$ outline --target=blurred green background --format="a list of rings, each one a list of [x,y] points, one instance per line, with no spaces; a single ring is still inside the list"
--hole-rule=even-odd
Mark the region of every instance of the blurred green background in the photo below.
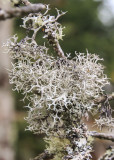
[[[80,52],[86,52],[87,49],[89,53],[94,53],[99,54],[101,58],[105,58],[103,63],[106,67],[105,72],[108,76],[110,79],[112,85],[111,90],[113,90],[114,86],[114,30],[114,16],[104,3],[106,0],[102,1],[98,0],[94,1],[95,0],[30,0],[31,2],[36,3],[44,3],[51,4],[52,10],[49,14],[56,14],[54,8],[57,8],[63,11],[68,11],[67,14],[60,18],[59,22],[64,26],[66,27],[64,30],[65,37],[63,38],[64,40],[60,42],[61,45],[65,53],[71,53],[73,57],[75,52],[75,51]],[[45,147],[45,144],[43,140],[43,135],[34,135],[28,131],[24,131],[27,125],[25,120],[24,119],[27,113],[26,114],[26,109],[23,107],[26,105],[26,101],[24,105],[20,100],[22,99],[22,95],[17,93],[13,93],[16,99],[16,119],[17,135],[17,139],[15,144],[16,156],[16,160],[28,160],[28,159],[36,156],[40,153],[42,152]],[[22,24],[22,20],[20,18],[16,18],[14,22],[14,35],[16,32],[19,37],[19,39],[23,38],[26,34],[24,29],[18,26]],[[39,33],[38,38],[38,42],[43,45],[44,41],[41,37],[43,33]]]

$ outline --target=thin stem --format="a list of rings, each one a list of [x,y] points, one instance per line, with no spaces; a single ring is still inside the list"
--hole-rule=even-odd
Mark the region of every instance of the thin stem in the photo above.
[[[64,52],[63,51],[58,41],[57,41],[54,47],[56,52],[57,52],[60,57],[65,58]]]
[[[37,33],[43,26],[41,26],[35,30],[32,36],[32,40],[33,38],[35,40]]]
[[[88,134],[90,134],[90,136],[101,139],[110,140],[113,142],[114,142],[114,135],[105,133],[99,133],[95,131],[96,132],[92,131]]]

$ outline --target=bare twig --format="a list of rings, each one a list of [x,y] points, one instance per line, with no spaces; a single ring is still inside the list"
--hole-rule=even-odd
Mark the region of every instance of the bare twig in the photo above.
[[[65,58],[64,52],[63,51],[59,43],[60,42],[56,42],[55,48],[54,46],[56,52],[57,52],[59,56]]]
[[[48,37],[47,38],[49,43],[53,48],[58,55],[60,57],[65,58],[65,56],[63,51],[59,43],[59,41],[58,41],[54,38],[52,33],[50,32],[47,33]],[[35,39],[38,31],[42,28],[46,26],[45,25],[46,23],[44,25],[39,27],[39,28],[35,30],[33,35],[32,38],[33,39]],[[54,22],[53,20],[52,22]]]
[[[110,141],[114,142],[114,135],[104,133],[100,133],[93,131],[92,131],[88,134],[91,136],[95,138],[103,139],[108,140],[112,140]],[[52,159],[54,155],[52,154],[47,153],[49,152],[45,152],[43,153],[33,159],[36,160],[48,160]]]
[[[113,142],[114,142],[114,135],[105,133],[100,133],[93,131],[91,131],[90,134],[91,136],[97,138],[101,139],[110,140]]]
[[[1,8],[0,13],[0,20],[4,20],[12,18],[26,15],[30,13],[36,13],[42,11],[40,10],[45,10],[46,8],[46,6],[40,3],[38,4],[34,4],[33,6],[33,4],[26,6],[18,8],[12,8],[8,10],[2,10]]]
[[[95,104],[99,104],[105,102],[107,98],[109,101],[114,100],[114,93],[113,93],[109,95],[104,96],[106,95],[99,97],[101,98],[95,99],[94,103],[95,101]]]

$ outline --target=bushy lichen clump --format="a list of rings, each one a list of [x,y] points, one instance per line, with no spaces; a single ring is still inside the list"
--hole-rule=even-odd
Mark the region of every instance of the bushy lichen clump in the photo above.
[[[13,66],[12,70],[9,75],[11,84],[15,84],[14,90],[20,91],[22,90],[25,97],[29,99],[30,103],[28,106],[29,110],[30,108],[27,120],[30,125],[28,128],[34,132],[43,133],[52,131],[58,127],[56,126],[62,127],[65,119],[69,117],[73,122],[78,116],[78,119],[83,116],[87,116],[88,112],[92,112],[95,108],[94,100],[92,99],[97,98],[103,94],[103,87],[108,83],[106,75],[103,72],[103,67],[98,61],[102,60],[96,55],[87,53],[87,54],[80,53],[76,53],[76,57],[70,60],[69,61],[68,57],[55,59],[47,54],[47,48],[44,46],[38,46],[36,42],[29,38],[26,38],[22,41],[18,43],[15,35],[13,41],[9,41],[7,44],[12,58],[16,60]]]
[[[74,58],[72,60],[69,53],[64,57],[58,42],[63,36],[62,30],[62,26],[57,22],[58,18],[65,13],[61,13],[57,10],[58,14],[57,17],[47,15],[48,12],[31,15],[22,19],[24,22],[22,26],[27,29],[34,31],[32,38],[26,37],[18,43],[18,37],[15,35],[13,38],[9,39],[5,45],[8,49],[7,51],[10,55],[14,62],[12,65],[12,69],[9,73],[10,81],[11,84],[14,84],[14,90],[21,91],[23,92],[24,98],[28,99],[30,103],[28,105],[28,115],[26,119],[29,125],[27,129],[37,134],[44,133],[48,136],[46,140],[48,143],[47,151],[54,154],[53,160],[57,160],[68,159],[76,160],[91,159],[90,153],[92,149],[87,128],[85,124],[82,123],[81,118],[84,117],[88,118],[88,113],[91,112],[92,113],[97,112],[96,106],[94,100],[103,95],[103,87],[108,83],[107,76],[103,73],[104,67],[100,63],[101,60],[98,55],[86,53],[76,53]],[[45,36],[43,37],[47,38],[61,57],[55,58],[48,54],[48,50],[45,45],[43,46],[38,45],[35,39],[37,32],[43,28],[44,30]],[[47,6],[47,12],[49,9]]]

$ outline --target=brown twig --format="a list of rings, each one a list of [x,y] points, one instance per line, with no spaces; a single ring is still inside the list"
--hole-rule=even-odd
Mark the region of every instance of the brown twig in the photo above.
[[[12,8],[8,10],[2,10],[1,8],[0,13],[0,20],[4,20],[12,18],[26,15],[30,13],[36,13],[42,11],[40,10],[45,10],[46,8],[46,6],[40,3],[38,4],[33,4],[26,6],[18,8]]]
[[[113,142],[114,142],[114,135],[110,134],[102,133],[100,133],[92,131],[88,134],[90,134],[90,136],[101,139],[110,140]]]
[[[55,46],[55,51],[57,52],[60,57],[65,58],[64,52],[63,51],[58,41]]]
[[[113,93],[109,95],[104,96],[106,95],[100,97],[100,98],[94,100],[95,104],[99,104],[105,102],[108,98],[109,101],[114,100],[114,93]]]

